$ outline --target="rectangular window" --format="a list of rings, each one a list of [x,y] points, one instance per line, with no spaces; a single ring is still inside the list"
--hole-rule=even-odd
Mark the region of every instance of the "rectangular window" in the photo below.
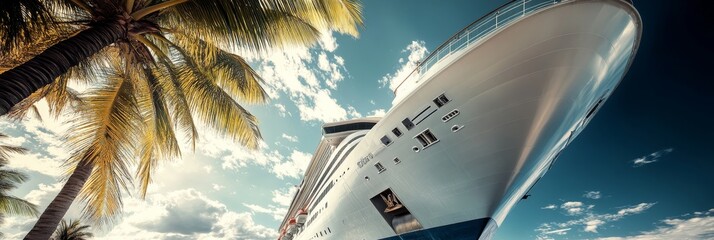
[[[374,165],[378,171],[378,173],[381,173],[385,171],[386,169],[381,163],[377,163]]]
[[[394,128],[392,131],[392,132],[396,137],[400,137],[402,134],[402,133],[398,128]]]
[[[419,141],[422,146],[427,146],[428,144],[428,142],[425,136],[421,134],[419,136],[418,134],[415,138]]]
[[[402,161],[398,158],[394,158],[393,161],[395,165],[400,163]]]
[[[439,139],[428,129],[427,129],[422,132],[416,136],[414,138],[421,144],[423,148],[425,148],[439,141]]]
[[[443,106],[451,100],[444,95],[446,94],[441,94],[441,95],[434,99],[433,98],[433,102],[438,106],[436,107],[441,107]]]
[[[387,146],[393,142],[389,139],[389,137],[388,136],[384,136],[381,138],[381,142],[386,146]]]
[[[408,118],[405,118],[402,122],[405,127],[407,130],[411,130],[414,126],[413,122]]]

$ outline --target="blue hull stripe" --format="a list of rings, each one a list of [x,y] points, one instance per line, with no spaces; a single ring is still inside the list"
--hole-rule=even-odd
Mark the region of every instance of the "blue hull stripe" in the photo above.
[[[492,222],[491,218],[482,218],[448,225],[415,231],[387,238],[383,238],[383,240],[447,240],[470,239],[470,240],[479,239],[490,220]]]

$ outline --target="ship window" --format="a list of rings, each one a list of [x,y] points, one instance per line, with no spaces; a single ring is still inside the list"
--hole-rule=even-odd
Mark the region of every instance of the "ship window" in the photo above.
[[[394,128],[392,131],[392,132],[395,136],[399,137],[403,134],[402,133],[399,129],[400,128]]]
[[[451,100],[444,95],[446,94],[441,94],[441,95],[434,99],[433,102],[438,106],[436,107],[441,107],[443,106]]]
[[[375,166],[379,173],[381,173],[385,171],[386,169],[381,163],[377,163],[373,166]]]
[[[402,162],[401,161],[399,158],[394,158],[393,160],[394,164],[398,164]]]
[[[323,134],[329,134],[339,132],[349,131],[356,130],[364,130],[371,129],[377,123],[365,122],[358,122],[356,123],[346,124],[344,125],[340,125],[328,127],[323,127]]]
[[[328,228],[328,232],[331,233],[331,231],[329,227]]]
[[[407,130],[411,130],[414,126],[413,122],[408,118],[405,118],[402,122],[404,126],[405,126]]]
[[[393,142],[389,139],[389,137],[388,136],[384,136],[381,138],[381,142],[386,146],[387,146]]]
[[[427,129],[423,131],[423,132],[416,136],[414,138],[425,148],[439,141],[437,137],[428,129]]]

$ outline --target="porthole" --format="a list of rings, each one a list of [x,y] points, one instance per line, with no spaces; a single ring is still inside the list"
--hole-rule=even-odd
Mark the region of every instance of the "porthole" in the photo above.
[[[415,152],[419,152],[420,149],[418,148],[420,147],[414,146],[413,145],[412,150]]]
[[[386,146],[390,145],[392,143],[391,138],[390,140],[388,136],[384,136],[380,139],[382,143]]]
[[[454,132],[456,132],[460,130],[462,127],[458,125],[454,125],[451,127],[451,131]]]

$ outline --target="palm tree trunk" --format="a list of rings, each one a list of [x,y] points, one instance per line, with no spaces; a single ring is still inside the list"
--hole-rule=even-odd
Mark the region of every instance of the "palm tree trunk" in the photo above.
[[[45,240],[49,239],[56,229],[58,225],[88,179],[93,169],[94,165],[87,161],[81,161],[78,165],[59,193],[42,214],[34,226],[24,239],[39,240]]]
[[[0,74],[0,116],[6,114],[12,107],[35,91],[48,84],[77,64],[110,44],[115,42],[126,34],[126,29],[120,21],[112,21],[113,22],[99,23],[82,31],[75,35],[50,47],[43,52],[24,63]]]

